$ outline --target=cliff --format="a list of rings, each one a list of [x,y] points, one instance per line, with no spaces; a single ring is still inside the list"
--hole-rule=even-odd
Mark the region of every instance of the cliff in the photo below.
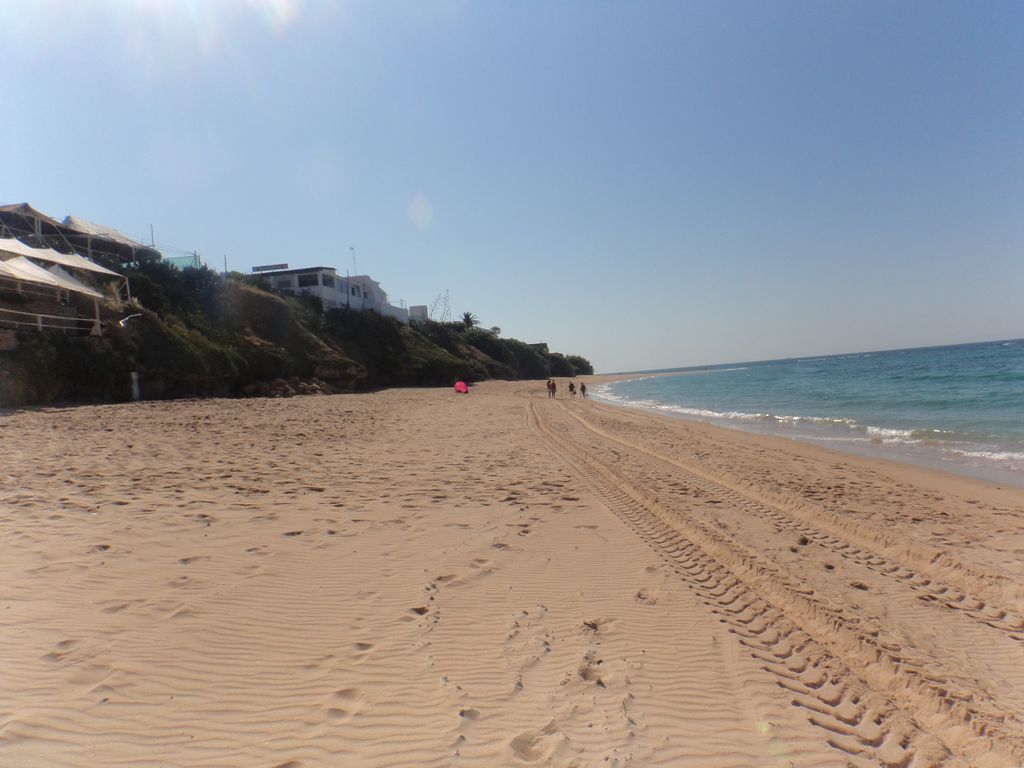
[[[119,402],[132,398],[132,372],[136,373],[140,396],[146,399],[205,396],[290,395],[295,393],[353,391],[386,386],[448,385],[458,380],[541,378],[592,373],[590,363],[581,357],[560,355],[462,323],[421,322],[408,326],[371,312],[324,310],[315,299],[278,296],[261,289],[237,273],[225,278],[207,268],[178,270],[160,263],[150,263],[129,274],[136,302],[127,309],[103,308],[104,335],[98,338],[50,333],[4,331],[0,349],[0,407],[59,402]],[[118,321],[126,314],[136,314],[122,325]]]

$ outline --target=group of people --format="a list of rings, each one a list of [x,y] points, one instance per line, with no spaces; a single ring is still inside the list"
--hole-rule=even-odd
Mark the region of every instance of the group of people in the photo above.
[[[554,379],[549,379],[546,384],[549,399],[557,397],[557,385]],[[587,389],[585,383],[580,382],[578,389],[580,397],[586,400],[587,396]],[[568,386],[570,397],[575,398],[577,394],[577,387],[573,381],[569,381]]]

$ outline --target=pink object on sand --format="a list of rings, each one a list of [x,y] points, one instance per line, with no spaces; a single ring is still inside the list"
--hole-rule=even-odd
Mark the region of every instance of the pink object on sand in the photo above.
[[[469,389],[466,383],[462,381],[455,382],[454,388],[457,393],[468,393]]]

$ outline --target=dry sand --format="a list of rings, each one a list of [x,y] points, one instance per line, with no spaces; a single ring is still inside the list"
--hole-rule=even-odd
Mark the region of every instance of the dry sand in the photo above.
[[[0,485],[0,766],[672,766],[1011,766],[1024,761],[1024,495],[1019,490],[575,400],[547,400],[542,384],[487,383],[465,396],[436,389],[282,400],[205,400],[11,412],[2,416],[3,464]]]

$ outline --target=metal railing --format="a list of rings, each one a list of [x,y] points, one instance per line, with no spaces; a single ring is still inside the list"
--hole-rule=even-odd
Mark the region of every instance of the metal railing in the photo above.
[[[45,330],[59,330],[66,333],[71,332],[86,334],[100,335],[100,323],[96,318],[69,317],[49,315],[0,308],[0,327],[19,329],[31,329],[41,332]]]

